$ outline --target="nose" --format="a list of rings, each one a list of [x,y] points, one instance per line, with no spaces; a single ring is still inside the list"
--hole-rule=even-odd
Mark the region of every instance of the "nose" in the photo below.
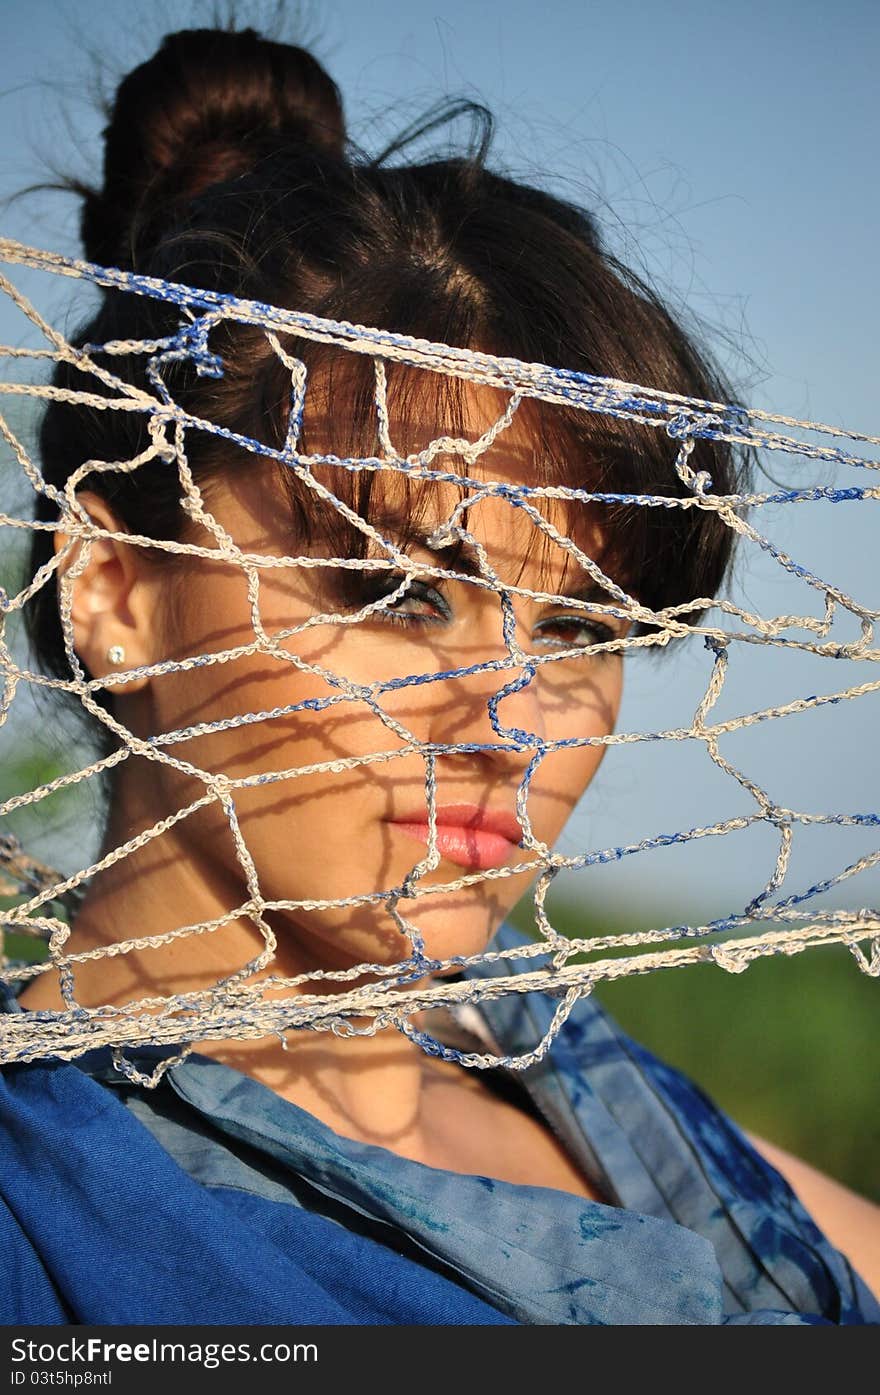
[[[506,766],[526,767],[546,738],[546,719],[540,692],[540,671],[522,655],[511,658],[510,651],[495,639],[494,644],[483,646],[458,666],[463,671],[439,684],[431,715],[429,739],[432,743],[462,747],[476,751],[488,747],[483,753],[486,759]]]

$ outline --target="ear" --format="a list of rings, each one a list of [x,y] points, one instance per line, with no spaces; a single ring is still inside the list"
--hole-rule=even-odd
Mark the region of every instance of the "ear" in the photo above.
[[[66,584],[72,588],[71,605],[75,651],[94,679],[151,663],[155,638],[152,621],[151,588],[144,584],[146,562],[138,555],[139,549],[119,540],[95,537],[90,539],[90,551],[88,561],[80,574],[68,579]],[[128,529],[103,498],[91,491],[81,491],[76,496],[96,527],[124,534]],[[62,580],[82,554],[84,541],[78,540],[59,566],[58,595],[60,608]],[[139,677],[111,686],[110,693],[132,693],[148,686],[149,677]],[[54,538],[56,553],[70,541],[71,535],[58,530]],[[121,646],[125,657],[117,664],[107,654],[114,646]]]

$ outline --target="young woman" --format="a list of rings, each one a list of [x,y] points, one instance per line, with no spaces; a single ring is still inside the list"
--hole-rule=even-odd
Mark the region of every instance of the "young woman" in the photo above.
[[[534,874],[487,875],[526,861],[515,799],[534,749],[517,732],[551,743],[612,732],[621,700],[623,637],[643,633],[600,583],[485,480],[678,495],[674,441],[640,423],[526,401],[475,459],[450,442],[433,460],[440,479],[316,463],[313,477],[339,508],[280,463],[195,428],[186,433],[186,462],[202,505],[182,509],[180,461],[87,472],[76,496],[99,529],[226,550],[216,559],[98,538],[69,592],[76,655],[87,678],[133,670],[94,699],[138,740],[197,726],[163,761],[133,754],[113,768],[103,846],[108,853],[204,795],[209,778],[296,773],[234,788],[234,817],[265,903],[255,915],[227,804],[218,798],[108,865],[89,885],[66,947],[75,960],[76,1001],[87,1007],[203,990],[254,963],[264,946],[259,917],[277,943],[253,980],[402,961],[414,926],[432,961],[514,949],[526,941],[503,922]],[[741,1131],[691,1082],[636,1045],[590,996],[580,1001],[544,1059],[526,1071],[472,1070],[428,1052],[406,1032],[324,1031],[202,1041],[147,1089],[143,1078],[176,1053],[166,1046],[131,1049],[121,1072],[107,1051],[7,1068],[0,1098],[0,1192],[12,1263],[2,1300],[6,1322],[227,1323],[853,1323],[878,1321],[877,1207]],[[485,145],[460,157],[401,164],[411,132],[376,160],[349,151],[338,90],[310,54],[242,30],[175,33],[121,84],[107,131],[104,188],[82,189],[84,250],[90,261],[427,339],[723,401],[727,389],[653,295],[603,250],[590,214],[489,170]],[[299,452],[352,459],[416,452],[438,437],[479,440],[502,418],[510,396],[491,386],[390,365],[385,439],[378,433],[370,358],[224,321],[202,347],[222,362],[164,361],[161,378],[188,413],[280,450],[289,434],[291,356],[308,369]],[[708,511],[591,506],[544,496],[540,511],[627,593],[652,610],[715,594],[729,564],[730,532]],[[58,400],[45,411],[40,469],[59,488],[85,462],[131,461],[150,439],[140,413],[92,410]],[[416,1016],[414,1025],[457,1047],[515,1057],[545,1034],[557,1002],[534,991]],[[604,745],[553,747],[531,779],[528,808],[535,839],[551,847],[596,771]],[[76,344],[158,339],[179,329],[179,310],[127,292],[109,290]],[[258,617],[272,648],[254,649],[254,585],[228,550],[269,558],[388,560],[390,543],[421,570],[402,590],[403,569],[311,565],[259,569]],[[29,607],[31,638],[45,673],[70,676],[56,593],[44,586]],[[510,592],[516,642],[524,653],[554,657],[494,707],[511,641],[484,564]],[[700,442],[691,461],[722,493],[735,491],[746,467],[727,446]],[[65,1007],[56,974],[47,971],[4,1000],[7,1012],[55,1012]],[[424,744],[436,754],[437,862],[414,886],[405,879],[427,848]],[[214,922],[217,930],[113,955],[116,942]],[[71,540],[62,530],[34,534],[33,574]],[[145,387],[145,356],[101,355],[93,359]],[[524,971],[524,961],[500,959],[464,968],[462,978]],[[386,687],[372,706],[350,694],[410,673],[432,681]],[[95,391],[93,375],[62,363],[56,385]],[[233,658],[166,672],[157,664],[230,650]],[[119,742],[97,712],[88,719],[100,752]],[[352,982],[317,977],[298,991],[334,993]],[[59,517],[44,494],[37,517]],[[265,721],[224,724],[254,711]]]

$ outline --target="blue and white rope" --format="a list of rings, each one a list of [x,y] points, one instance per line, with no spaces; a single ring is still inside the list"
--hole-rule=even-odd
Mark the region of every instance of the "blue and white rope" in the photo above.
[[[872,610],[779,549],[743,513],[778,504],[880,499],[880,485],[778,489],[770,493],[714,494],[712,480],[689,463],[697,439],[709,439],[875,471],[880,461],[855,449],[880,446],[880,437],[434,343],[105,268],[0,239],[0,260],[164,301],[181,309],[180,329],[166,338],[71,347],[3,274],[0,288],[44,335],[45,349],[0,348],[0,356],[19,363],[67,362],[94,376],[105,392],[76,391],[10,377],[0,393],[142,414],[151,443],[130,462],[84,462],[58,491],[1,413],[0,432],[32,490],[54,500],[60,518],[46,523],[0,513],[0,527],[65,532],[68,541],[16,596],[0,590],[0,727],[5,723],[20,683],[71,693],[123,743],[112,755],[0,803],[0,818],[138,755],[186,774],[204,787],[204,794],[67,878],[32,862],[11,835],[0,835],[0,886],[19,887],[26,898],[0,915],[0,926],[46,939],[49,958],[39,965],[5,964],[0,976],[10,982],[57,971],[65,1010],[0,1016],[0,1062],[75,1056],[96,1045],[111,1045],[119,1070],[153,1086],[172,1060],[145,1077],[123,1056],[128,1045],[182,1043],[180,1059],[201,1039],[261,1037],[306,1028],[367,1035],[392,1025],[429,1052],[472,1066],[524,1068],[543,1057],[574,1003],[598,981],[703,961],[739,973],[758,955],[797,953],[814,944],[845,943],[864,973],[880,977],[880,912],[819,910],[804,927],[804,904],[880,861],[880,852],[867,855],[835,875],[781,898],[797,828],[812,825],[879,826],[879,813],[824,814],[783,808],[753,779],[720,753],[720,738],[741,728],[875,692],[880,678],[713,723],[709,716],[722,690],[733,646],[745,643],[799,650],[830,658],[877,662]],[[84,479],[102,470],[129,472],[159,458],[178,470],[185,510],[215,537],[213,549],[125,533],[126,544],[229,562],[246,576],[255,639],[249,644],[87,679],[74,649],[71,591],[96,539],[123,537],[94,525],[75,495]],[[428,848],[397,886],[337,899],[266,900],[238,821],[235,793],[251,786],[391,762],[416,754],[424,759]],[[533,682],[542,664],[593,653],[596,646],[527,655],[516,642],[512,603],[515,595],[646,623],[650,633],[603,642],[602,651],[653,647],[696,633],[712,656],[709,680],[690,727],[547,740],[501,722],[500,702]],[[714,764],[751,797],[756,809],[747,815],[575,855],[556,853],[534,837],[528,813],[529,787],[542,761],[555,750],[661,740],[702,742]],[[539,503],[552,500],[714,511],[725,525],[823,597],[824,615],[758,616],[728,600],[704,597],[655,611],[639,603],[542,515]],[[743,911],[704,924],[580,939],[564,937],[550,924],[545,898],[556,875],[760,823],[775,827],[779,845],[774,870]],[[399,471],[417,479],[468,486],[467,510],[487,499],[504,499],[599,583],[608,600],[585,602],[501,583],[484,548],[462,526],[459,505],[432,541],[438,548],[462,539],[478,558],[478,576],[414,562],[316,477],[314,466],[329,464],[352,472]],[[224,810],[248,898],[219,918],[76,953],[64,952],[71,930],[52,905],[74,910],[91,878],[214,802]],[[294,654],[280,643],[315,625],[355,624],[402,597],[416,575],[461,579],[499,595],[507,655],[464,667],[358,684]],[[451,453],[471,467],[510,425],[522,401],[531,398],[609,415],[665,431],[678,445],[675,470],[689,492],[676,496],[588,491],[556,485],[513,485],[434,467],[438,456]],[[244,552],[206,509],[186,458],[186,435],[195,428],[292,468],[302,485],[366,536],[380,557],[272,557]],[[258,652],[321,678],[332,691],[326,696],[138,738],[102,706],[95,694],[131,679],[226,663]],[[516,796],[524,856],[516,865],[473,872],[439,886],[422,882],[441,862],[436,839],[436,761],[443,756],[498,749],[532,753]],[[533,899],[540,939],[517,952],[520,958],[550,961],[512,976],[427,982],[430,974],[503,957],[497,952],[436,962],[427,955],[420,929],[400,911],[401,900],[412,902],[527,871],[538,875]],[[165,364],[187,360],[204,376],[222,376],[223,366],[208,337],[224,320],[259,327],[290,375],[290,407],[285,445],[279,450],[188,414],[173,398],[161,373]],[[347,704],[366,707],[396,740],[387,750],[232,779],[173,755],[173,748],[198,736]],[[261,952],[210,990],[87,1009],[75,1001],[75,965],[218,930],[247,916],[263,937]],[[329,344],[373,359],[378,456],[350,459],[298,450],[307,389],[306,367],[282,346],[280,333]],[[266,913],[384,904],[409,945],[408,956],[393,964],[253,979],[273,963],[276,941]],[[404,458],[394,448],[387,402],[387,364],[393,362],[500,388],[509,399],[497,421],[476,441],[444,436]],[[415,1028],[409,1018],[421,1010],[540,989],[560,999],[543,1041],[516,1058],[460,1051]],[[262,569],[325,566],[402,572],[392,592],[350,614],[324,613],[269,636],[259,614]],[[499,686],[487,705],[497,742],[425,743],[386,710],[381,699],[391,691],[480,673],[497,673]],[[50,678],[17,665],[4,636],[6,621],[58,575],[60,616],[72,678]],[[148,389],[139,389],[93,361],[95,355],[145,355]],[[858,619],[861,637],[845,645],[826,639],[839,609]],[[685,622],[680,616],[712,606],[744,628]],[[578,953],[627,947],[638,952],[580,964],[570,962]],[[323,995],[313,989],[324,979],[341,985],[368,976],[377,981]],[[708,937],[748,930],[748,936],[706,944]],[[70,567],[63,565],[80,542],[80,555]]]

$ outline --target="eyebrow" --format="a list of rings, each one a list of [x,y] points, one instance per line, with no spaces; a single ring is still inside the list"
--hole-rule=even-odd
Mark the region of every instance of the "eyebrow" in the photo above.
[[[478,556],[474,547],[460,536],[448,546],[436,547],[429,542],[437,527],[441,526],[439,522],[428,528],[416,524],[412,519],[395,512],[383,512],[371,521],[378,531],[391,537],[392,541],[399,545],[416,544],[433,556],[442,564],[448,565],[468,576],[481,577],[482,573]]]
[[[370,521],[378,532],[390,537],[398,545],[416,544],[434,557],[449,570],[455,570],[467,576],[485,580],[475,548],[463,538],[457,537],[455,542],[441,548],[431,545],[429,540],[440,523],[426,528],[419,525],[410,518],[395,511],[386,511],[380,513]],[[572,590],[547,593],[556,594],[575,601],[608,605],[618,604],[609,592],[592,577],[588,577]]]

